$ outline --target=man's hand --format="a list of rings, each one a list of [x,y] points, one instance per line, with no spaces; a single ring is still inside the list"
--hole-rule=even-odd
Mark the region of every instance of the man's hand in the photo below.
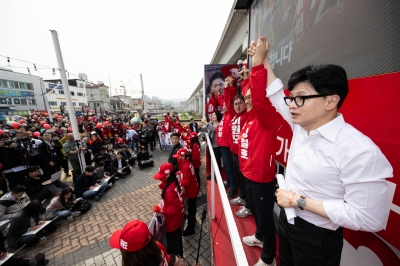
[[[295,196],[297,195],[292,191],[290,191],[282,189],[277,189],[276,195],[278,204],[280,206],[286,208],[296,207],[297,205],[297,200],[299,198]],[[290,203],[290,199],[292,203],[291,205]]]
[[[225,80],[225,88],[226,88],[234,85],[233,84],[234,79],[230,76],[228,76]]]
[[[55,163],[51,161],[50,160],[49,165],[53,167],[54,165],[55,167]]]
[[[89,189],[89,190],[93,190],[94,186],[90,186]]]
[[[34,231],[40,228],[42,226],[40,225],[35,225],[37,226],[32,226],[30,227],[30,231]]]
[[[253,66],[257,66],[263,63],[264,59],[267,57],[269,49],[269,44],[264,36],[260,36],[257,42],[255,54],[253,56]]]
[[[256,47],[257,43],[258,42],[252,41],[248,49],[248,55],[251,57],[253,57],[256,51]]]
[[[1,252],[0,253],[0,260],[2,260],[8,256],[8,252],[4,251],[3,251]]]
[[[120,170],[118,170],[118,173],[120,174],[124,173]]]

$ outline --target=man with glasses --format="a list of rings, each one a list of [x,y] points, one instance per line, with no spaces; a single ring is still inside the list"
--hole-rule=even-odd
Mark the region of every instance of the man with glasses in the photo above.
[[[267,57],[264,63],[268,71],[268,78],[271,82],[267,89],[267,96],[276,108],[292,127],[293,134],[287,166],[285,179],[289,190],[278,189],[276,195],[279,206],[286,208],[294,208],[297,216],[292,224],[288,222],[284,210],[281,210],[279,223],[280,265],[339,265],[343,246],[343,226],[350,229],[372,232],[380,231],[384,228],[388,213],[387,198],[388,183],[385,179],[393,176],[392,167],[380,150],[369,138],[344,121],[343,115],[338,112],[348,93],[348,84],[346,71],[340,66],[334,65],[307,66],[293,73],[288,82],[290,97],[284,97],[282,82],[275,77]],[[254,54],[256,47],[254,42],[249,46],[249,55]],[[261,37],[265,42],[265,37]]]
[[[238,197],[236,191],[231,191],[227,194],[228,198],[233,199],[229,202],[234,205],[245,205],[235,214],[239,217],[244,218],[251,215],[250,208],[247,201],[246,202],[247,196],[246,189],[245,178],[239,167],[239,161],[238,157],[239,149],[239,136],[242,129],[246,123],[248,115],[247,108],[245,102],[244,96],[241,94],[236,94],[237,90],[233,85],[234,81],[232,77],[228,77],[225,81],[225,85],[224,102],[227,109],[229,113],[232,118],[230,125],[231,129],[231,140],[230,149],[233,155],[233,165],[234,173],[236,178],[236,182],[240,189],[240,193]]]

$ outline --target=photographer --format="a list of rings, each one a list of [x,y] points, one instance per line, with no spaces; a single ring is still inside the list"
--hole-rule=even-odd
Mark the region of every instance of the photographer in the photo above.
[[[19,184],[22,185],[24,178],[26,174],[26,167],[28,163],[26,159],[27,149],[22,145],[11,140],[5,135],[0,135],[0,160],[3,165],[3,173],[8,181],[9,185],[9,189],[13,190],[12,189]],[[18,132],[20,138],[22,134]]]
[[[78,141],[79,144],[76,143],[74,137],[72,133],[68,133],[67,136],[67,140],[64,145],[64,150],[66,153],[73,169],[72,171],[73,173],[73,180],[75,184],[76,179],[81,173],[81,166],[79,160],[79,154],[82,150],[84,151],[88,150],[86,145],[83,141],[79,140]]]
[[[23,130],[21,130],[16,132],[16,137],[13,141],[21,145],[26,148],[27,152],[27,159],[28,165],[40,165],[42,169],[45,166],[41,163],[42,161],[39,154],[38,147],[42,142],[41,140],[36,139],[32,139],[32,132],[23,132]]]

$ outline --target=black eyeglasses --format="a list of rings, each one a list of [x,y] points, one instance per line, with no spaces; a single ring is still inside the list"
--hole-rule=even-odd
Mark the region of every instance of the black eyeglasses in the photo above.
[[[305,101],[305,99],[316,98],[321,97],[325,97],[330,95],[324,95],[318,94],[316,95],[298,96],[293,97],[289,96],[290,97],[284,97],[285,104],[288,106],[290,106],[291,103],[294,99],[295,104],[299,107],[303,106]]]

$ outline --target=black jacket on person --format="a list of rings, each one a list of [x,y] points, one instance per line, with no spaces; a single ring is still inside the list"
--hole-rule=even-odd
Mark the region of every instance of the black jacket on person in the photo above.
[[[23,187],[24,185],[26,189],[26,194],[30,197],[37,194],[41,192],[41,190],[45,188],[46,187],[42,185],[42,183],[50,179],[48,178],[47,178],[42,175],[38,175],[38,178],[40,179],[34,179],[28,176],[25,179],[23,183]]]
[[[176,173],[178,170],[178,163],[176,159],[171,156],[175,155],[180,148],[183,148],[181,144],[179,142],[177,145],[173,146],[169,155],[168,159],[168,163],[171,163],[174,167],[174,172],[172,173]]]
[[[97,183],[96,176],[93,174],[92,176],[88,176],[84,173],[83,173],[76,179],[74,188],[75,190],[76,198],[78,198],[82,197],[84,192],[88,190],[89,190],[90,187],[95,185]]]
[[[54,147],[50,147],[45,141],[42,141],[38,146],[39,155],[43,164],[49,164],[51,161],[55,163],[57,162],[57,152],[55,146]],[[60,142],[60,147],[58,147],[60,150],[60,152],[62,147],[61,144]]]
[[[127,160],[131,159],[131,153],[127,150],[124,151],[126,152],[120,151],[123,153],[123,157],[126,161]]]
[[[112,160],[111,167],[111,174],[113,174],[117,172],[118,170],[118,158],[116,158]],[[121,163],[123,168],[124,167],[128,166],[128,164],[124,158],[121,158]]]
[[[19,213],[11,220],[10,225],[7,236],[7,242],[11,247],[15,248],[19,248],[18,243],[21,236],[26,233],[31,226],[30,222],[30,218],[32,218],[26,213],[27,212],[23,210]],[[35,218],[36,223],[40,221],[39,217]]]
[[[192,132],[197,132],[198,134],[199,130],[198,123],[194,122],[195,123],[191,123],[190,122],[189,127]]]
[[[93,162],[94,160],[96,164],[97,164],[102,161],[104,161],[106,166],[111,164],[112,159],[109,153],[106,153],[102,154],[99,152],[94,155]]]
[[[150,159],[148,151],[144,152],[146,153],[139,152],[137,155],[137,159],[140,164],[141,161],[145,161]]]

